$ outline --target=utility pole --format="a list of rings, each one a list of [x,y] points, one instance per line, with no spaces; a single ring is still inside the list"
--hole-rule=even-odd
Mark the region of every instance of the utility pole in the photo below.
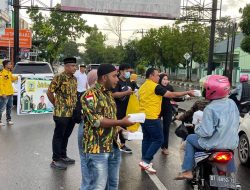
[[[186,60],[186,64],[187,74],[186,80],[189,81],[189,73],[190,75],[189,69],[189,65],[188,60]]]
[[[229,30],[227,38],[227,45],[226,56],[225,65],[224,76],[227,76],[228,60],[229,47],[230,35],[231,26],[229,24],[228,32]]]
[[[232,73],[234,65],[234,54],[235,42],[236,32],[237,24],[235,21],[233,24],[232,33],[231,48],[230,55],[229,70],[229,74],[228,79],[229,77],[230,84],[232,84]]]
[[[141,33],[143,39],[144,35],[144,29],[140,29],[142,30],[139,30],[135,33]]]
[[[192,42],[191,54],[190,67],[190,71],[189,78],[190,76],[190,81],[192,81],[192,65],[193,61],[194,49],[194,42]]]
[[[14,66],[19,60],[19,0],[14,0]]]
[[[212,7],[212,17],[211,21],[210,36],[209,54],[208,61],[208,69],[207,73],[208,75],[212,74],[213,64],[213,59],[214,47],[215,31],[216,23],[217,7],[217,0],[213,0]]]

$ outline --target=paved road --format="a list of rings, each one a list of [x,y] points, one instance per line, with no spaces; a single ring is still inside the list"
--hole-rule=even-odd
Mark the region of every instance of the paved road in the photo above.
[[[69,142],[68,150],[69,156],[76,159],[76,164],[70,167],[65,171],[58,171],[50,168],[49,165],[51,161],[51,142],[53,131],[53,123],[51,115],[21,116],[16,116],[14,112],[14,117],[15,125],[12,127],[0,127],[0,190],[78,190],[80,185],[81,178],[80,171],[80,165],[77,144],[77,125],[75,128]],[[140,159],[141,141],[131,141],[127,144],[134,150],[132,155],[123,154],[123,159],[120,174],[120,190],[180,190],[190,190],[189,186],[182,182],[173,180],[180,168],[180,158],[179,149],[180,140],[174,134],[175,123],[171,126],[170,139],[170,156],[163,156],[159,151],[154,160],[154,166],[157,170],[157,174],[152,176],[142,172],[138,166]],[[250,173],[250,169],[239,165],[238,176],[244,190],[250,190],[250,181],[247,179]],[[190,100],[187,104],[193,104]]]

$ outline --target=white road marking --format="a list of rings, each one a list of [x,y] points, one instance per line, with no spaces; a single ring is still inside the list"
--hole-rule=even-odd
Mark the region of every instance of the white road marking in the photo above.
[[[159,190],[167,190],[167,189],[164,185],[155,174],[148,174],[150,178]]]

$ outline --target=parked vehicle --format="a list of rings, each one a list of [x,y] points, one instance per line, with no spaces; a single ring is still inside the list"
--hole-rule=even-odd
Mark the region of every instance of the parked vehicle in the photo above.
[[[239,138],[238,155],[239,159],[242,165],[250,166],[250,146],[249,142],[250,134],[250,112],[249,104],[250,106],[250,101],[246,102],[243,102],[241,106],[242,106],[243,113],[241,113],[242,118],[239,129]]]
[[[97,69],[98,68],[100,64],[91,64],[87,65],[87,72],[91,71],[93,69]]]
[[[13,75],[25,76],[36,75],[44,76],[49,77],[54,77],[54,73],[50,64],[46,62],[17,62],[14,68],[13,69]],[[18,81],[17,81],[13,83],[14,91],[14,102],[15,102],[17,94],[18,86]]]

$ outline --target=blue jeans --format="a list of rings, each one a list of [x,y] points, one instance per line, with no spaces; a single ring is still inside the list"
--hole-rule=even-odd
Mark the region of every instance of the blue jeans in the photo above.
[[[3,111],[4,113],[5,107],[6,109],[6,119],[7,121],[11,121],[11,110],[13,106],[13,95],[8,95],[10,96],[6,96],[5,98],[1,96],[0,97],[0,120],[1,122]]]
[[[154,156],[161,146],[163,142],[163,133],[160,119],[156,119],[152,120],[146,119],[144,123],[140,125],[142,125],[143,138],[142,143],[142,160],[147,163],[150,163]]]
[[[193,169],[194,165],[195,162],[194,157],[196,151],[203,151],[204,149],[200,146],[198,142],[199,136],[196,134],[191,134],[187,136],[186,141],[185,153],[184,160],[182,166],[182,171],[190,171]],[[229,172],[236,172],[236,167],[234,158],[228,163],[227,168]]]
[[[198,142],[199,136],[195,134],[191,134],[187,136],[186,140],[185,153],[183,162],[182,167],[182,171],[191,171],[193,169],[194,165],[194,156],[196,151],[199,150],[203,150],[203,149],[199,144]]]
[[[83,187],[84,181],[84,168],[83,163],[84,158],[83,153],[84,155],[83,150],[83,143],[82,143],[84,132],[84,123],[83,121],[79,124],[78,131],[78,146],[80,159],[81,167],[81,171],[82,177],[81,186],[80,190],[83,190],[84,186]]]
[[[119,149],[117,148],[113,148],[112,152],[108,153],[104,153],[94,154],[84,153],[82,162],[84,177],[83,184],[83,188],[80,190],[118,190],[119,180],[119,172],[121,160],[121,154]]]

